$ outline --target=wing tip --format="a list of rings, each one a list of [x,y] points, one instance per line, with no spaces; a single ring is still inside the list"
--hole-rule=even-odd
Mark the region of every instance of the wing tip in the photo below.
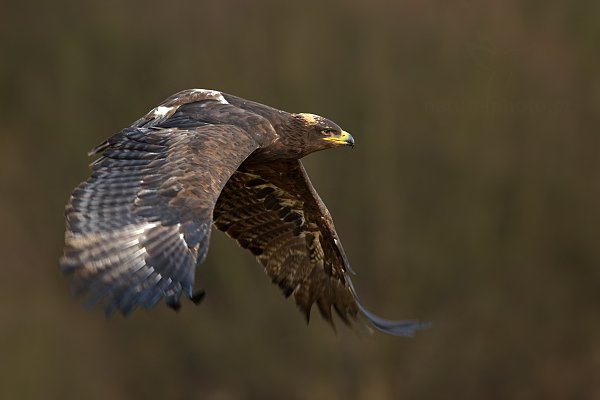
[[[369,326],[379,331],[393,336],[397,336],[413,338],[418,331],[431,328],[432,325],[430,321],[408,320],[401,320],[397,321],[391,320],[387,320],[378,317],[375,321],[372,314],[370,317],[365,316],[369,322]]]
[[[361,315],[367,320],[368,327],[373,328],[381,332],[395,336],[410,337],[414,337],[417,331],[428,329],[432,327],[432,323],[430,321],[410,320],[391,320],[385,319],[374,314],[368,310],[356,299],[355,299]]]
[[[432,327],[432,323],[430,321],[408,320],[388,320],[377,315],[366,309],[360,301],[352,283],[348,276],[346,276],[349,287],[360,314],[367,320],[367,328],[373,328],[381,332],[395,336],[410,337],[414,337],[417,331],[428,329]]]

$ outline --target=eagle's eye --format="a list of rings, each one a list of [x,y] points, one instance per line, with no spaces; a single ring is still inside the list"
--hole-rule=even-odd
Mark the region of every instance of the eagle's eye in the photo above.
[[[322,129],[321,132],[324,135],[328,135],[328,136],[333,134],[337,132],[336,129],[328,128],[324,128],[326,129]]]

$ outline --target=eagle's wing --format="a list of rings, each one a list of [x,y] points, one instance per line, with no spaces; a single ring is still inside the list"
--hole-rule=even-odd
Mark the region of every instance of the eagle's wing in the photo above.
[[[87,295],[88,304],[103,300],[107,314],[116,308],[125,314],[137,306],[152,307],[164,296],[169,306],[178,307],[181,292],[191,298],[196,264],[204,259],[208,247],[214,205],[223,187],[240,164],[259,146],[243,129],[230,125],[215,125],[205,124],[188,129],[151,127],[141,127],[126,129],[96,148],[103,156],[92,164],[93,175],[74,190],[66,208],[67,227],[65,237],[65,251],[60,268],[65,272],[73,272],[75,291]]]
[[[308,320],[312,306],[315,302],[320,312],[325,319],[332,323],[332,307],[347,325],[359,312],[376,328],[392,334],[408,336],[427,325],[414,321],[389,321],[373,315],[360,304],[349,277],[349,265],[333,224],[330,214],[313,187],[300,160],[272,162],[258,165],[243,165],[232,176],[222,192],[216,205],[213,216],[216,227],[225,232],[243,247],[251,251],[265,268],[266,273],[282,290],[286,296],[293,295],[296,303]]]

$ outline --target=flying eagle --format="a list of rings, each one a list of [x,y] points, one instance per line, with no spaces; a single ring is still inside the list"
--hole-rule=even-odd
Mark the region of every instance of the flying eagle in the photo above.
[[[92,176],[74,189],[66,207],[65,250],[60,262],[62,272],[73,275],[74,292],[85,296],[88,304],[103,303],[107,314],[117,310],[126,315],[139,305],[150,309],[163,297],[168,306],[179,309],[181,294],[199,303],[204,292],[193,294],[195,267],[205,260],[213,224],[255,255],[267,274],[286,296],[293,296],[297,305],[308,320],[312,306],[315,302],[322,316],[332,324],[332,307],[345,323],[349,324],[361,314],[371,326],[390,334],[408,336],[427,325],[416,321],[387,321],[373,314],[361,305],[349,277],[351,269],[328,211],[313,187],[299,159],[313,152],[339,146],[354,146],[354,138],[330,120],[311,114],[286,112],[214,90],[190,89],[174,94],[144,116],[91,151],[89,155],[100,154],[100,158],[92,163]]]

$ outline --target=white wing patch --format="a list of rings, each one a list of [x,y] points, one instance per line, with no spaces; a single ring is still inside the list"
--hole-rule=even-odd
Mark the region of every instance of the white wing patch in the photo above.
[[[169,113],[169,112],[173,110],[174,107],[157,106],[153,111],[152,114],[153,119],[154,118],[162,118],[166,117]]]
[[[132,126],[140,126],[146,124],[150,121],[154,120],[154,124],[159,123],[169,118],[176,113],[179,108],[183,105],[194,102],[199,102],[207,100],[211,100],[223,104],[229,104],[221,92],[215,90],[203,89],[189,89],[180,92],[172,96],[146,114],[144,117],[135,122]]]
[[[221,92],[215,90],[205,89],[193,89],[193,92],[198,93],[205,95],[207,99],[212,99],[217,101],[223,104],[229,104],[222,94]]]

